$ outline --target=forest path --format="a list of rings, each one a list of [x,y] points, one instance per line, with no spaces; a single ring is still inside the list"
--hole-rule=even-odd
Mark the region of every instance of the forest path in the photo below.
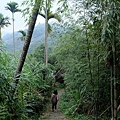
[[[64,89],[62,89],[58,91],[59,99],[57,106],[58,110],[57,112],[52,112],[51,107],[51,103],[49,104],[46,112],[44,115],[44,116],[43,120],[68,120],[65,115],[60,112],[59,107],[60,100],[61,96],[64,91]]]

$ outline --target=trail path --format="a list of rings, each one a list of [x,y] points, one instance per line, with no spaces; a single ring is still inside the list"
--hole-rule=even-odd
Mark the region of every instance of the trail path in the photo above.
[[[51,109],[51,104],[48,105],[48,107],[47,111],[44,116],[44,119],[42,120],[68,120],[65,115],[62,114],[59,109],[60,98],[62,94],[64,91],[64,89],[62,89],[58,91],[59,98],[58,105],[57,104],[58,111],[56,112],[52,112]]]

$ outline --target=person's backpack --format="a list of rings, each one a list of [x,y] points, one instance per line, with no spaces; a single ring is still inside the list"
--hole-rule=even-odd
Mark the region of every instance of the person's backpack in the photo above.
[[[52,98],[52,103],[55,104],[57,103],[57,95],[53,95]]]

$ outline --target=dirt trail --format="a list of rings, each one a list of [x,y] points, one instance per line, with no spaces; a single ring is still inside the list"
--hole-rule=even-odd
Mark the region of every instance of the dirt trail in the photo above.
[[[58,111],[56,112],[52,112],[51,109],[51,104],[48,105],[48,107],[47,111],[44,116],[43,120],[68,120],[65,115],[62,114],[59,109],[60,98],[62,94],[64,91],[64,89],[62,89],[58,91],[59,98],[58,105],[57,104]]]

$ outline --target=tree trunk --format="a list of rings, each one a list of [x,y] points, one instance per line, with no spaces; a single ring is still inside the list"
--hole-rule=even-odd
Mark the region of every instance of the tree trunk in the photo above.
[[[48,19],[47,6],[47,0],[46,0],[46,4],[45,13],[45,46],[44,57],[44,61],[45,65],[47,65],[48,59]]]
[[[32,36],[36,21],[38,15],[39,7],[40,2],[39,5],[37,2],[34,7],[34,8],[31,19],[28,29],[25,41],[21,55],[20,59],[19,60],[18,65],[15,72],[14,78],[14,82],[15,86],[14,84],[15,87],[13,88],[12,97],[13,97],[16,90],[17,85],[19,81],[21,72],[25,61],[26,57],[28,51]]]
[[[98,82],[97,86],[98,90],[97,93],[99,93],[99,88],[100,82],[100,56],[99,58],[100,50],[100,41],[99,43],[100,40],[101,39],[97,40],[97,51],[98,55],[97,62],[97,82]],[[95,102],[95,120],[98,120],[98,115],[99,107],[98,102],[99,94],[98,95]]]
[[[116,87],[117,82],[116,71],[116,44],[117,40],[116,35],[116,30],[117,32],[116,28],[117,24],[116,26],[117,20],[117,14],[115,12],[116,6],[112,6],[113,13],[113,17],[114,21],[113,22],[113,32],[114,30],[113,37],[113,43],[112,44],[113,48],[112,46],[113,56],[113,73],[114,87],[114,120],[117,120],[117,85]]]
[[[91,94],[92,99],[93,98],[92,102],[93,106],[93,114],[95,118],[95,105],[94,107],[95,102],[94,97],[95,97],[94,92],[94,85],[92,71],[91,63],[90,52],[90,46],[88,33],[87,28],[86,26],[86,30],[85,34],[86,38],[87,50],[87,56],[88,62],[88,66],[90,77],[90,83],[92,87],[92,91],[93,91]],[[85,19],[84,17],[86,23],[86,10],[84,10],[84,15]]]
[[[111,65],[111,81],[110,85],[111,91],[111,114],[112,120],[113,120],[114,116],[114,105],[113,100],[114,102],[113,98],[114,100],[114,94],[113,89],[114,91],[113,82],[113,67]]]
[[[14,57],[16,53],[15,52],[15,44],[14,31],[14,13],[12,13],[13,26],[13,45],[14,49],[13,47],[14,51]]]
[[[113,83],[110,84],[113,84],[113,89],[115,90],[112,90],[112,94],[114,95],[110,96],[113,97],[113,103],[112,102],[113,106],[113,114],[112,112],[113,116],[113,120],[117,120],[117,93],[116,82],[117,84],[116,75],[116,56],[115,43],[115,39],[113,39],[113,51],[112,49],[113,53],[113,72],[112,70],[113,78],[112,76],[113,80]],[[111,89],[112,89],[112,88],[111,87]],[[112,106],[112,105],[111,104],[111,106]],[[112,99],[112,98],[111,98],[111,99]]]
[[[117,120],[117,93],[116,82],[117,84],[116,75],[116,52],[115,48],[116,50],[115,39],[113,39],[113,73],[114,87],[114,120]]]

